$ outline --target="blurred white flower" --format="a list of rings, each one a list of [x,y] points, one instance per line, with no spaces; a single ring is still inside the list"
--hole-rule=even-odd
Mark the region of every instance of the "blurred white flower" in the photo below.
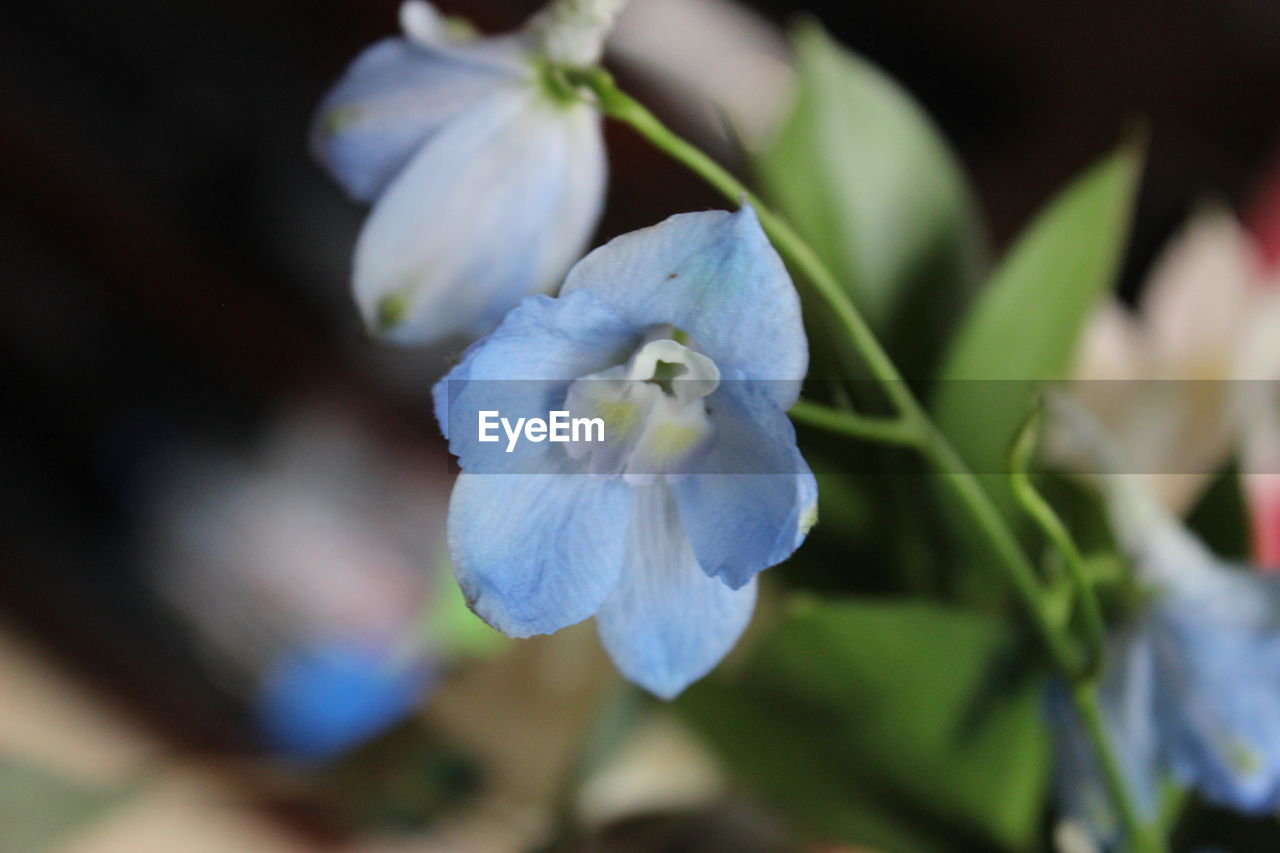
[[[661,96],[699,138],[725,156],[739,155],[742,142],[750,146],[762,145],[784,113],[794,76],[787,41],[782,31],[761,15],[734,0],[632,0],[609,43],[611,57],[653,81]]]
[[[1160,257],[1134,313],[1112,298],[1100,307],[1085,333],[1073,374],[1073,395],[1093,413],[1114,440],[1130,472],[1136,474],[1172,513],[1185,514],[1216,472],[1223,467],[1250,424],[1235,417],[1242,411],[1237,394],[1249,384],[1235,381],[1244,378],[1280,378],[1280,358],[1267,365],[1248,341],[1280,339],[1280,313],[1267,308],[1280,297],[1280,287],[1271,286],[1256,244],[1229,213],[1215,208],[1196,214]],[[1069,467],[1088,471],[1089,465],[1056,442],[1052,447]]]

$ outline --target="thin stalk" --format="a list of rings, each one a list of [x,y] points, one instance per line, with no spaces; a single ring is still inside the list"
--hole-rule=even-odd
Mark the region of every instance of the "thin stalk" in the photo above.
[[[1090,649],[1088,672],[1092,675],[1100,667],[1105,647],[1106,631],[1099,604],[1079,549],[1067,528],[1051,505],[1037,490],[1029,474],[1029,463],[1034,451],[1037,434],[1037,419],[1031,419],[1020,432],[1011,455],[1010,484],[1015,498],[1026,513],[1037,525],[1063,557],[1074,592],[1074,600],[1080,611]]]
[[[900,417],[887,417],[863,415],[852,411],[843,411],[801,399],[787,412],[795,421],[845,436],[888,444],[915,447],[919,445],[921,437],[906,420]]]
[[[1121,769],[1103,719],[1098,700],[1096,682],[1090,678],[1072,685],[1072,699],[1094,746],[1108,791],[1119,812],[1125,831],[1126,848],[1133,853],[1167,853],[1169,847],[1161,834],[1144,822]]]

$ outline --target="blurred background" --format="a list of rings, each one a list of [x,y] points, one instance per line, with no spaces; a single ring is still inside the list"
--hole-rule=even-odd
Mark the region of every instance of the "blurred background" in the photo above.
[[[364,339],[347,289],[351,251],[366,210],[346,199],[309,159],[305,133],[312,109],[359,49],[396,29],[396,0],[116,0],[9,0],[0,13],[0,379],[0,851],[517,850],[540,846],[571,813],[580,850],[799,850],[784,826],[737,797],[676,724],[655,717],[566,805],[560,796],[604,719],[628,713],[589,628],[510,645],[468,616],[449,581],[440,531],[452,473],[429,406],[429,389],[454,353],[377,347]],[[1206,196],[1245,209],[1263,183],[1280,137],[1280,6],[1269,0],[1078,0],[1071,2],[876,0],[741,3],[635,0],[614,51],[620,78],[668,119],[736,165],[736,144],[766,133],[786,89],[785,23],[808,13],[915,93],[955,145],[978,190],[994,246],[1002,247],[1054,190],[1141,123],[1151,148],[1122,286],[1129,297],[1162,242]],[[623,129],[609,126],[610,196],[597,241],[719,200]],[[491,32],[514,27],[540,5],[526,0],[439,2]],[[715,76],[721,60],[752,73]]]

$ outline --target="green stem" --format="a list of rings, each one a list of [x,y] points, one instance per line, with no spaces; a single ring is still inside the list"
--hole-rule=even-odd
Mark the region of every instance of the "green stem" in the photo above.
[[[943,477],[945,485],[985,534],[1058,666],[1069,675],[1080,666],[1070,645],[1060,635],[1042,600],[1034,569],[983,489],[930,419],[868,325],[830,271],[809,245],[740,181],[695,146],[675,134],[639,102],[616,87],[610,75],[600,69],[576,69],[565,73],[571,83],[587,86],[594,93],[604,113],[626,123],[660,149],[682,163],[731,200],[750,202],[765,232],[781,255],[809,281],[832,311],[860,357],[896,408],[903,433],[915,436],[921,453]],[[821,418],[823,427],[842,425],[837,431],[865,436],[865,423],[852,424],[846,412],[837,418],[832,415]],[[803,411],[811,414],[817,407],[809,403]]]
[[[1093,675],[1101,665],[1105,647],[1106,631],[1099,604],[1079,549],[1067,528],[1053,508],[1035,487],[1028,472],[1037,437],[1036,421],[1033,417],[1020,432],[1011,455],[1010,483],[1014,496],[1028,516],[1034,521],[1063,557],[1074,591],[1074,599],[1080,609],[1090,651],[1087,674]]]
[[[800,400],[787,413],[798,422],[850,437],[888,444],[916,447],[920,445],[921,437],[906,420],[899,417],[884,417],[864,415],[849,411],[843,411],[802,400]]]
[[[1096,682],[1090,678],[1072,685],[1072,699],[1094,746],[1108,791],[1119,812],[1125,831],[1126,848],[1133,853],[1166,853],[1168,845],[1158,831],[1145,823],[1131,794],[1104,722],[1098,700]]]
[[[815,425],[862,438],[889,437],[900,443],[908,436],[938,475],[950,493],[982,532],[1011,583],[1056,666],[1074,685],[1073,693],[1102,764],[1114,770],[1118,765],[1097,713],[1096,698],[1085,662],[1051,615],[1032,564],[982,485],[929,417],[866,322],[831,271],[807,242],[734,176],[699,149],[671,131],[642,104],[620,90],[603,68],[565,69],[565,79],[572,85],[590,89],[603,113],[629,125],[651,143],[689,168],[730,200],[750,202],[771,242],[792,268],[807,279],[832,312],[865,367],[880,384],[899,416],[883,421],[804,403],[797,417]],[[1109,772],[1113,795],[1126,819],[1135,848],[1143,853],[1162,849],[1158,842],[1141,846],[1150,835],[1142,827],[1118,772]]]

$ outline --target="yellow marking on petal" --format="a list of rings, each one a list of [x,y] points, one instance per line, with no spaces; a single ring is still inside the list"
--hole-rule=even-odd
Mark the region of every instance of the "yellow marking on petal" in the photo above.
[[[1228,762],[1234,770],[1244,776],[1255,776],[1262,768],[1262,760],[1256,750],[1252,749],[1246,744],[1236,738],[1232,738],[1225,744]]]
[[[652,452],[660,458],[669,459],[676,459],[694,447],[705,433],[700,429],[671,422],[664,422],[654,428],[648,442]]]
[[[479,36],[480,32],[471,21],[461,16],[450,15],[443,18],[443,27],[446,38],[452,42],[461,43],[473,40]]]
[[[327,113],[323,120],[323,129],[326,134],[332,136],[344,131],[358,120],[362,112],[361,107],[353,105],[346,105],[335,108]]]
[[[799,527],[801,535],[807,535],[817,522],[819,517],[817,502],[815,502],[803,511],[799,521]]]
[[[615,442],[625,438],[635,425],[639,415],[638,407],[633,403],[623,400],[601,401],[596,408],[596,414],[605,421],[607,432]]]
[[[408,312],[408,300],[403,294],[393,293],[382,297],[377,304],[377,315],[376,319],[378,332],[386,332],[403,322]]]

